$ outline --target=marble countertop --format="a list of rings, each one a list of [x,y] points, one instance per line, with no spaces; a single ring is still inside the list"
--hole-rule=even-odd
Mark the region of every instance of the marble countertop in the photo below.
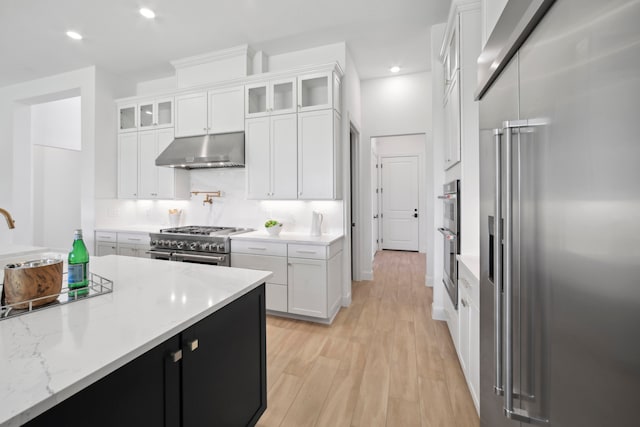
[[[285,243],[300,243],[305,244],[328,245],[338,240],[342,239],[345,236],[341,234],[323,234],[320,236],[312,236],[307,233],[295,232],[288,232],[282,231],[279,236],[271,236],[264,230],[258,230],[251,232],[238,234],[230,236],[232,240],[240,240],[267,241]]]
[[[457,257],[458,261],[462,262],[470,271],[475,277],[479,282],[480,278],[480,259],[479,255],[473,254],[458,254]]]
[[[26,422],[202,319],[258,286],[271,276],[270,272],[110,255],[91,259],[91,271],[114,281],[114,289],[112,293],[0,321],[0,426],[17,426]]]

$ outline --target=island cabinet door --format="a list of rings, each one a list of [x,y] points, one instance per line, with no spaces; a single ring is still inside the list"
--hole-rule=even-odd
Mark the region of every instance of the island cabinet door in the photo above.
[[[264,285],[261,286],[199,322],[182,333],[183,354],[182,369],[182,414],[184,427],[209,426],[246,426],[255,424],[266,408],[266,338]]]
[[[49,427],[54,426],[77,427],[111,427],[164,426],[168,427],[179,426],[180,394],[180,363],[174,355],[180,350],[180,339],[176,336],[166,341],[82,390],[25,424],[30,427]]]

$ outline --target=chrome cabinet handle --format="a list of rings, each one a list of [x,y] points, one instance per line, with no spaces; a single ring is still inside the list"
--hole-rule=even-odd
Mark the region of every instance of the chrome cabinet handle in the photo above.
[[[447,195],[437,196],[437,198],[443,200],[448,200],[455,199],[458,197],[454,194],[445,194]]]
[[[502,228],[501,224],[502,212],[502,172],[501,139],[502,129],[494,129],[495,149],[495,189],[494,242],[494,325],[495,360],[496,364],[495,369],[495,375],[494,392],[498,395],[503,395],[503,382],[502,371],[503,367],[502,352],[502,249]]]
[[[192,340],[187,343],[187,348],[192,352],[198,349],[199,345],[199,343],[198,339],[193,339],[195,340]]]
[[[266,247],[248,247],[249,250],[259,250],[263,251],[267,249]]]
[[[308,254],[314,254],[318,253],[316,251],[306,250],[298,250],[295,252],[299,253]]]
[[[465,308],[468,307],[468,303],[466,302],[464,298],[461,298],[461,303]]]
[[[438,228],[438,231],[441,232],[446,240],[454,240],[456,239],[456,235],[452,233],[452,232],[444,228]]]
[[[180,349],[176,351],[171,353],[170,352],[170,357],[171,361],[175,363],[181,360],[182,358],[182,350]]]

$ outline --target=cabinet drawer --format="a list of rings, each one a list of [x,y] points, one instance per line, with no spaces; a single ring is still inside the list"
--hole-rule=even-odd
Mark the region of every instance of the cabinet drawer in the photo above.
[[[150,238],[148,234],[134,233],[117,233],[117,239],[119,243],[124,243],[137,244],[146,245],[150,243]]]
[[[459,270],[459,287],[464,288],[469,297],[477,305],[479,305],[479,284],[475,276],[471,273],[463,262],[458,262]]]
[[[116,242],[117,240],[117,234],[113,232],[102,232],[96,231],[95,233],[95,237],[96,241],[111,242]]]
[[[272,271],[273,275],[269,280],[270,283],[285,285],[287,284],[287,259],[284,257],[268,256],[248,254],[238,253],[234,253],[231,257],[231,266],[234,267],[258,270]]]
[[[327,246],[313,245],[288,244],[288,256],[291,257],[301,258],[316,259],[327,259]]]
[[[288,308],[287,300],[288,296],[288,290],[287,285],[276,284],[272,283],[266,283],[266,296],[265,301],[267,310],[272,310],[276,311],[287,312]]]
[[[232,240],[231,245],[231,251],[239,253],[262,255],[281,256],[287,256],[287,246],[285,243],[281,243],[264,241],[246,241]]]

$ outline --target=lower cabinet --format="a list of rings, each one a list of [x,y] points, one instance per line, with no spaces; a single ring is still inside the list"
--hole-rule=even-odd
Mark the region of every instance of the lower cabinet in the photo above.
[[[62,425],[67,427],[158,426],[172,427],[219,426],[254,426],[266,408],[266,333],[264,295],[264,284],[175,336],[169,339],[112,373],[62,402],[25,425],[31,427]]]
[[[327,245],[290,244],[262,241],[232,240],[231,266],[236,267],[270,271],[274,273],[266,285],[266,309],[275,312],[287,313],[321,319],[331,319],[338,310],[341,302],[342,284],[342,239]]]
[[[479,363],[480,359],[479,344],[480,322],[479,299],[479,285],[478,281],[463,262],[458,262],[459,268],[459,301],[458,310],[459,332],[456,348],[458,352],[460,363],[466,378],[474,404],[479,408]]]
[[[150,258],[150,254],[146,253],[150,250],[149,233],[133,233],[111,232],[95,231],[95,256],[115,255],[119,255],[146,258]]]

